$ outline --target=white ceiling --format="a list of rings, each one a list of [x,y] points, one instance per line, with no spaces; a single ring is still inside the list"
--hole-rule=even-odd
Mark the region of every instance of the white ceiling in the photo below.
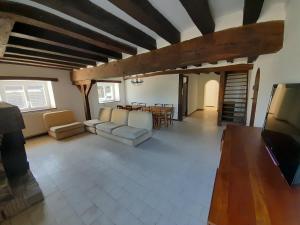
[[[149,0],[150,3],[159,11],[182,33],[189,30],[196,30],[195,26],[187,13],[181,4],[179,0]],[[228,23],[226,27],[236,26],[236,23],[233,23],[232,18],[225,22],[226,16],[231,17],[229,15],[236,13],[240,13],[241,17],[244,4],[244,0],[209,0],[211,11],[216,23],[216,27],[218,27],[218,23],[222,23],[222,25],[227,22]],[[156,39],[160,39],[160,37],[154,32],[137,21],[115,6],[107,0],[90,0],[90,1],[106,10],[115,15],[146,33]],[[67,19],[98,32],[106,35],[112,38],[123,42],[129,44],[129,43],[112,35],[105,32],[76,19],[66,15],[57,11],[28,0],[11,0],[13,1],[21,3],[30,5],[52,13]],[[288,0],[265,0],[265,1],[261,17],[264,14],[268,14],[270,10],[274,10],[273,5],[279,4],[283,5]],[[242,18],[239,18],[239,23],[242,23]],[[195,35],[199,36],[199,31]],[[218,20],[221,16],[223,18]],[[229,24],[232,23],[232,26]]]

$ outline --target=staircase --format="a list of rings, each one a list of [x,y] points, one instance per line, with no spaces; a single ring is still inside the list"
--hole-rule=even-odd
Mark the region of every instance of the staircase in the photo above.
[[[225,74],[224,89],[223,101],[221,115],[221,123],[233,123],[245,125],[246,124],[247,112],[248,86],[248,73],[236,73],[232,74],[228,73],[229,74]]]

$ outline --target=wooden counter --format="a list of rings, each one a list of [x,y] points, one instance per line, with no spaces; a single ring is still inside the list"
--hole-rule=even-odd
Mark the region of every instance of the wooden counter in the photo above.
[[[260,135],[261,130],[257,128],[234,126],[227,127],[223,136],[222,154],[219,168],[217,172],[212,199],[208,221],[208,225],[300,225],[300,187],[290,187],[282,176],[278,167],[274,165],[272,160],[265,148],[264,143]]]

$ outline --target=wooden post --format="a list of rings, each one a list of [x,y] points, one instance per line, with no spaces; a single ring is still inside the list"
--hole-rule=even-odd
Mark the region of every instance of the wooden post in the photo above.
[[[2,18],[4,17],[0,18],[0,57],[4,57],[3,56],[5,52],[6,46],[8,42],[9,37],[14,25],[14,21],[13,20],[8,18]]]
[[[86,120],[90,120],[91,119],[91,115],[89,102],[89,98],[88,96],[90,92],[91,88],[94,83],[92,80],[86,80],[82,81],[79,81],[75,83],[79,90],[80,90],[84,103],[84,108]]]
[[[253,91],[252,105],[250,121],[250,126],[253,127],[254,125],[256,110],[257,100],[259,87],[260,79],[260,69],[258,69],[256,74],[255,81],[253,88],[254,93]]]
[[[225,76],[226,76],[225,72],[221,72],[220,75],[219,93],[218,104],[218,119],[217,123],[219,127],[220,126],[222,125],[222,119],[223,105],[224,101],[225,85]]]
[[[179,81],[178,96],[178,121],[182,121],[183,119],[183,104],[182,106],[183,102],[182,100],[183,98],[183,74],[179,74]]]

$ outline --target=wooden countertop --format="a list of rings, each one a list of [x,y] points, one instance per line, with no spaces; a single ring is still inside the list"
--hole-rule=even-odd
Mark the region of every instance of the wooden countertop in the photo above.
[[[290,187],[282,176],[279,168],[273,164],[273,162],[265,148],[264,143],[260,135],[262,129],[229,125],[226,130],[223,137],[223,141],[222,154],[219,168],[217,172],[213,194],[208,221],[209,225],[300,225],[300,187]]]

